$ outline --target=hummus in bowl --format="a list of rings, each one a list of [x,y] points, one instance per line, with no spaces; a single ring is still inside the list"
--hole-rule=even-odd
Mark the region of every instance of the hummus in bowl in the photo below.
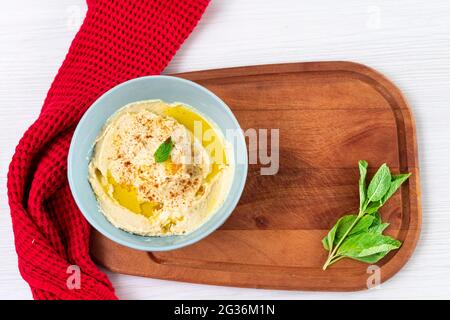
[[[243,132],[229,107],[219,98],[207,89],[191,81],[172,76],[147,76],[127,81],[111,89],[98,98],[86,111],[76,127],[69,149],[67,168],[69,185],[75,202],[87,221],[104,236],[122,245],[135,249],[147,251],[165,251],[180,248],[194,243],[209,235],[223,224],[236,207],[244,188],[247,175],[247,148]]]
[[[96,195],[101,211],[114,226],[130,233],[147,236],[164,236],[188,234],[200,226],[221,206],[229,191],[234,168],[228,160],[232,158],[232,149],[227,143],[217,125],[191,107],[180,103],[169,104],[159,100],[148,100],[127,104],[114,113],[103,128],[96,141],[93,155],[89,165],[89,181]]]

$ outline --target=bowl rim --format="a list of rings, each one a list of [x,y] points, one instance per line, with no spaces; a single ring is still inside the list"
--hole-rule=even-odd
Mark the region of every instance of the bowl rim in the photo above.
[[[243,131],[233,112],[226,103],[210,90],[192,81],[180,77],[164,75],[149,75],[135,78],[125,81],[111,88],[98,97],[86,110],[80,119],[76,127],[70,143],[67,161],[67,176],[71,193],[78,208],[90,225],[107,238],[126,247],[144,251],[169,251],[187,246],[197,242],[205,238],[215,231],[230,217],[237,205],[242,195],[245,186],[248,173],[248,151]],[[89,212],[89,209],[85,207],[83,202],[75,190],[75,183],[73,175],[73,159],[75,151],[74,141],[80,140],[81,129],[85,123],[94,111],[97,104],[106,97],[126,86],[136,82],[152,79],[164,79],[182,82],[199,90],[208,95],[220,105],[221,105],[230,116],[235,129],[239,131],[238,138],[241,142],[245,150],[243,157],[243,171],[236,190],[236,196],[232,200],[229,206],[230,210],[225,214],[208,229],[206,231],[191,239],[180,243],[161,246],[155,246],[148,242],[148,244],[140,243],[131,243],[116,236],[103,229],[95,220],[91,215],[84,212]],[[115,226],[111,224],[114,228],[124,232],[127,232]],[[231,184],[229,192],[224,201],[224,204],[231,191]],[[222,204],[213,215],[224,205]],[[211,219],[211,215],[204,223]],[[141,236],[150,238],[153,236]],[[118,109],[107,118],[112,116]],[[172,235],[166,237],[177,237]],[[102,214],[99,208],[99,213]]]

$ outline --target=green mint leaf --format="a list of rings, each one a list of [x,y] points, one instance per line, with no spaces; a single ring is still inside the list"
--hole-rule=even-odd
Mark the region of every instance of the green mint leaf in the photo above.
[[[330,251],[333,247],[334,240],[335,234],[337,228],[337,224],[335,224],[335,225],[322,240],[322,243],[325,250]]]
[[[338,224],[335,237],[334,239],[336,245],[337,244],[345,233],[357,218],[357,215],[345,215],[338,220]]]
[[[371,227],[373,227],[381,224],[382,223],[381,216],[378,211],[376,211],[372,213],[369,214],[374,217],[373,223],[372,223]]]
[[[360,160],[358,163],[360,176],[359,183],[360,206],[360,211],[362,210],[365,204],[367,191],[366,188],[366,180],[368,163],[364,160]]]
[[[357,217],[356,215],[346,215],[341,217],[327,235],[322,239],[322,243],[324,247],[328,251],[334,247],[342,238],[355,221]],[[369,228],[373,223],[374,217],[370,215],[366,215],[360,219],[348,234],[348,236],[356,234],[360,232],[367,232]]]
[[[160,163],[165,161],[169,159],[170,154],[173,148],[173,142],[170,136],[169,138],[164,141],[157,149],[154,154],[154,156],[155,162]]]
[[[346,239],[342,244],[336,254],[343,256],[351,258],[362,258],[382,253],[383,252],[388,252],[392,250],[397,249],[401,246],[401,242],[388,236],[380,235],[382,234],[368,232],[364,232],[352,236]]]
[[[378,170],[372,179],[368,187],[367,192],[368,203],[377,201],[381,200],[388,191],[390,187],[391,181],[391,176],[389,168],[386,164],[383,164]]]
[[[333,226],[325,237],[323,237],[321,241],[323,246],[325,250],[330,251],[331,248],[332,250],[332,245],[334,241],[334,237],[337,226],[337,224]]]
[[[325,250],[330,251],[333,247],[335,243],[338,243],[335,240],[336,233],[342,223],[347,220],[350,216],[342,216],[336,223],[333,227],[328,233],[322,240],[322,243],[325,249]],[[356,218],[356,214],[350,217],[355,217],[352,219]]]
[[[389,223],[383,223],[373,226],[371,226],[368,230],[368,232],[373,233],[375,233],[382,234],[384,231],[389,225]]]
[[[367,207],[364,212],[370,214],[377,212],[378,210],[382,205],[382,203],[380,199],[379,201],[371,202]]]
[[[350,231],[347,236],[350,236],[358,233],[367,231],[370,226],[372,225],[374,217],[367,215],[363,217],[362,217]],[[352,217],[342,222],[336,233],[335,241],[336,243],[341,240],[356,218],[356,216],[349,216],[347,217]]]
[[[379,252],[379,253],[364,257],[353,257],[353,259],[363,262],[367,263],[372,264],[376,263],[383,258],[390,252],[388,251],[382,251],[384,252]]]
[[[328,242],[328,238],[326,235],[321,241],[323,246],[326,251],[330,251],[330,246]],[[331,233],[331,230],[330,231]]]
[[[370,227],[369,227],[367,231],[373,233],[377,233],[382,234],[385,229],[389,226],[389,223],[383,223],[381,219],[381,216],[378,211],[370,214],[368,215],[370,215],[374,218],[372,223]]]
[[[383,204],[387,202],[387,201],[411,175],[410,173],[406,174],[401,174],[393,176],[390,185],[390,187],[387,193],[383,196],[382,201]]]

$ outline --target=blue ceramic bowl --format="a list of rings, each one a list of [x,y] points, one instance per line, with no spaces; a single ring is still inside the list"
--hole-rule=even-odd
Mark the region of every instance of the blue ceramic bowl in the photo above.
[[[205,88],[193,82],[176,77],[164,76],[149,76],[134,79],[121,84],[111,89],[94,102],[81,119],[76,129],[72,139],[68,156],[68,179],[73,196],[79,208],[90,224],[105,236],[118,243],[131,248],[148,251],[163,251],[175,249],[195,243],[211,233],[224,223],[236,206],[243,190],[247,174],[247,151],[244,136],[236,119],[228,106],[214,94]],[[202,226],[187,235],[160,237],[141,236],[128,233],[113,226],[100,211],[95,195],[88,181],[88,166],[92,153],[95,140],[110,116],[123,106],[129,103],[148,99],[160,99],[168,103],[179,102],[189,105],[215,122],[224,135],[227,129],[239,130],[237,137],[230,142],[234,152],[235,171],[230,190],[223,204]]]

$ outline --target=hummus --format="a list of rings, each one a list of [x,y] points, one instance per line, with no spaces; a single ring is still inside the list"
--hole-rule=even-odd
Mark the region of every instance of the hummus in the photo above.
[[[121,108],[108,120],[96,141],[94,152],[89,167],[89,181],[98,200],[100,210],[114,226],[135,234],[151,236],[162,236],[187,234],[200,226],[220,207],[228,193],[234,169],[229,160],[232,159],[229,146],[215,125],[186,105],[178,104],[167,104],[159,100],[148,100],[129,104]],[[158,160],[155,154],[161,145],[171,140],[172,146],[168,157],[165,161]]]

